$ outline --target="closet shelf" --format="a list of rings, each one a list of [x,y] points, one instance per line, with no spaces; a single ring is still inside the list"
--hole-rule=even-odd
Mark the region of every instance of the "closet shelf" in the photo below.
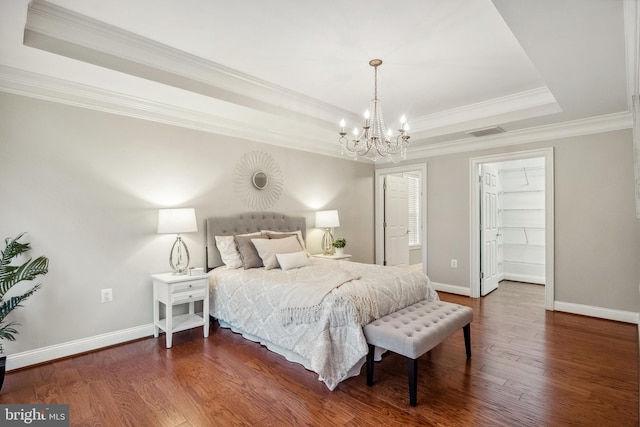
[[[546,265],[545,264],[545,263],[526,261],[508,260],[504,260],[504,263],[510,263],[527,265],[542,266]]]
[[[535,247],[539,247],[543,248],[546,246],[543,244],[525,243],[511,243],[505,242],[504,245],[507,246],[522,246]]]
[[[543,189],[538,189],[540,190],[532,189],[529,189],[525,190],[505,190],[500,192],[499,194],[506,194],[525,193],[543,193],[546,191]]]

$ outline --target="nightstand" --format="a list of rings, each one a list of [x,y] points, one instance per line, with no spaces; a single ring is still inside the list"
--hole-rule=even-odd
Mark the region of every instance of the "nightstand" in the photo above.
[[[327,259],[338,260],[348,260],[353,256],[349,254],[337,255],[333,254],[331,255],[318,254],[314,255],[311,255],[314,257]]]
[[[196,327],[203,326],[205,338],[209,336],[209,284],[208,275],[191,276],[187,275],[174,275],[170,273],[152,275],[153,281],[153,305],[154,327],[154,337],[158,337],[160,328],[166,333],[166,348],[172,348],[172,333]],[[189,304],[188,314],[173,316],[173,305]],[[198,301],[202,301],[203,309],[202,313],[194,313],[194,303]],[[166,315],[164,319],[159,318],[159,303],[164,303]]]

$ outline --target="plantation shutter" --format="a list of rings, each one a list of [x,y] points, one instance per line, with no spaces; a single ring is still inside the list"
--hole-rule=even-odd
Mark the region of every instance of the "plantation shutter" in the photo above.
[[[407,175],[408,195],[408,240],[409,246],[413,246],[420,245],[420,220],[419,222],[420,214],[420,182],[417,176]]]

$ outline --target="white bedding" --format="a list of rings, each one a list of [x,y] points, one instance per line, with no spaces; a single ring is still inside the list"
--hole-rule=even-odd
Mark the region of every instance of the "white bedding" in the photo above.
[[[422,272],[360,263],[311,258],[309,266],[284,271],[279,269],[266,270],[262,268],[244,270],[221,267],[210,272],[211,299],[210,314],[236,331],[241,332],[279,352],[294,354],[287,359],[298,361],[318,374],[320,379],[331,391],[343,380],[354,374],[354,368],[360,368],[368,349],[362,330],[362,326],[378,318],[421,300],[437,300],[439,295],[431,288],[429,280]],[[302,319],[284,321],[282,313],[297,303],[291,301],[297,283],[302,287],[325,281],[330,282],[333,274],[335,284],[324,292],[314,316]],[[349,278],[360,277],[354,280],[335,279],[336,276]],[[303,306],[307,301],[299,301]]]

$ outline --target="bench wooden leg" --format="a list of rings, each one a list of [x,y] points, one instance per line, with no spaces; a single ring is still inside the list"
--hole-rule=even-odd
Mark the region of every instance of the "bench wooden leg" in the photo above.
[[[471,358],[471,347],[470,338],[471,340],[470,333],[470,323],[463,327],[464,338],[466,351],[467,358]]]
[[[408,358],[408,379],[409,383],[410,405],[412,406],[416,406],[417,398],[417,386],[418,364],[418,359],[412,359]]]
[[[367,355],[366,363],[366,367],[367,385],[372,387],[373,381],[374,360],[375,350],[375,346],[370,344],[367,346],[369,347],[369,351]]]

